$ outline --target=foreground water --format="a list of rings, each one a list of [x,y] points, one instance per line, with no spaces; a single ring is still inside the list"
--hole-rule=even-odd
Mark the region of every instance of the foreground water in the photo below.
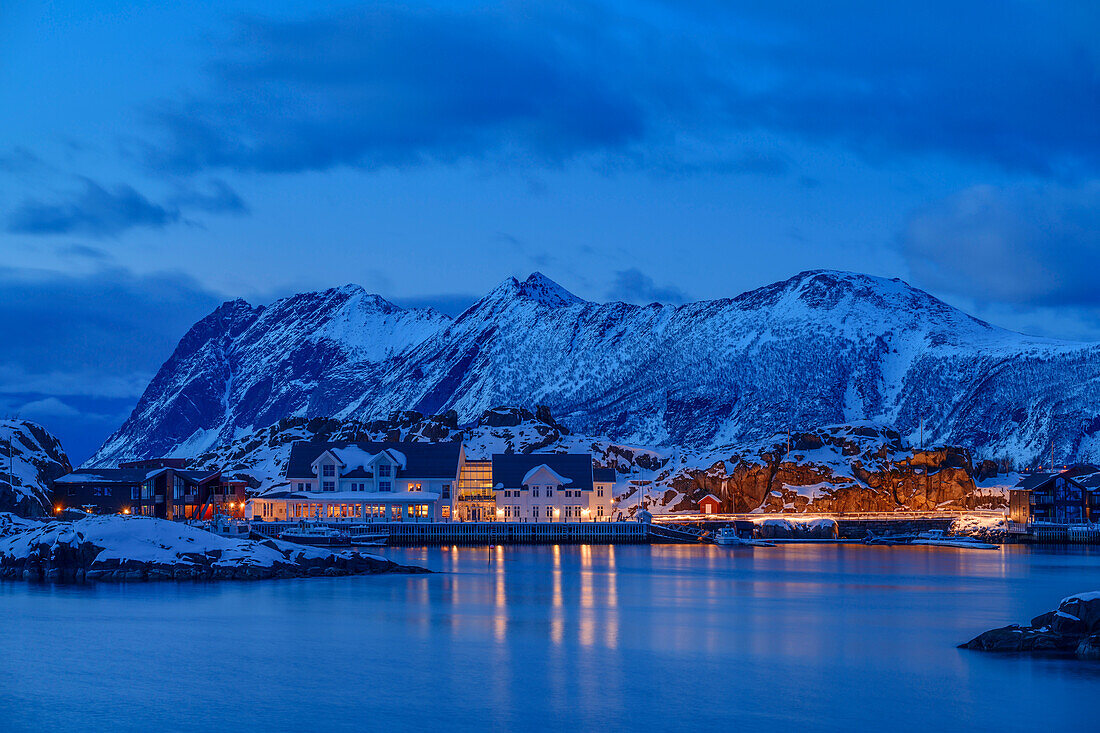
[[[1100,588],[1100,552],[1083,548],[1058,551],[1012,547],[1000,551],[815,545],[755,549],[682,546],[597,546],[386,549],[391,559],[428,566],[438,574],[235,583],[60,586],[0,583],[5,638],[0,651],[0,731],[145,731],[596,730],[851,730],[856,727],[891,731],[1034,730],[1037,725],[1097,731],[1094,697],[1100,689],[1100,665],[1069,660],[985,655],[954,648],[983,629],[1031,618],[1073,592]]]

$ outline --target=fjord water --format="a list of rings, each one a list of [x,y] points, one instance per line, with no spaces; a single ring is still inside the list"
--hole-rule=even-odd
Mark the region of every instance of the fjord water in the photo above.
[[[749,549],[706,546],[596,546],[384,549],[393,560],[428,566],[437,573],[242,583],[63,586],[0,583],[5,636],[0,662],[0,729],[7,731],[130,731],[611,730],[878,730],[905,731],[1097,729],[1094,701],[1100,686],[1100,665],[1065,659],[986,655],[954,648],[986,628],[1028,620],[1071,593],[1100,588],[1100,552],[1093,548],[973,550],[817,545]]]

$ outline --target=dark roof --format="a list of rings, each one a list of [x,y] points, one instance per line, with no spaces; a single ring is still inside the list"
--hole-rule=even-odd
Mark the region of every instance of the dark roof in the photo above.
[[[612,483],[616,481],[617,477],[616,471],[612,468],[604,468],[594,467],[592,471],[593,475],[593,481],[601,483]]]
[[[398,472],[400,476],[412,478],[456,478],[458,471],[458,461],[461,445],[460,441],[432,443],[428,442],[318,442],[300,441],[293,444],[286,473],[288,479],[315,478],[311,465],[325,450],[346,448],[353,446],[373,455],[387,449],[397,451],[406,457],[406,466]],[[352,478],[357,474],[370,475],[362,471],[355,470],[346,474]]]
[[[592,458],[590,454],[493,454],[492,459],[492,481],[494,487],[520,488],[524,477],[529,471],[545,463],[553,471],[566,478],[573,479],[565,488],[591,490],[593,478]]]
[[[1060,476],[1086,489],[1092,489],[1100,486],[1100,469],[1090,464],[1077,464],[1065,470],[1054,472],[1037,472],[1024,475],[1016,485],[1014,489],[1031,490],[1040,489],[1055,478]]]
[[[1048,482],[1058,475],[1057,473],[1045,472],[1036,472],[1024,476],[1017,482],[1015,489],[1032,490],[1040,487]]]
[[[78,469],[68,474],[55,479],[55,483],[124,483],[129,484],[142,483],[149,472],[148,468],[92,468],[88,469]]]

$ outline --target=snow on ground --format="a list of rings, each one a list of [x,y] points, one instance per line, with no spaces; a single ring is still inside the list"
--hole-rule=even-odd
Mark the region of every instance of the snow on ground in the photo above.
[[[219,553],[220,557],[213,562],[214,566],[246,566],[267,567],[303,559],[324,559],[333,553],[328,550],[275,541],[276,549],[263,542],[225,538],[186,524],[140,516],[102,515],[71,522],[52,522],[40,524],[0,539],[0,556],[27,557],[36,545],[76,545],[88,543],[101,549],[93,561],[128,560],[164,565],[187,564],[193,562],[189,556]]]

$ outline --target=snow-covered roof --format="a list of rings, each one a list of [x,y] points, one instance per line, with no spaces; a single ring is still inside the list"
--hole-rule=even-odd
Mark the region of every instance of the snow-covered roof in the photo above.
[[[522,479],[522,485],[526,486],[533,480],[540,471],[545,471],[551,475],[553,481],[559,484],[572,484],[572,479],[561,475],[545,464],[540,464],[527,472]]]

